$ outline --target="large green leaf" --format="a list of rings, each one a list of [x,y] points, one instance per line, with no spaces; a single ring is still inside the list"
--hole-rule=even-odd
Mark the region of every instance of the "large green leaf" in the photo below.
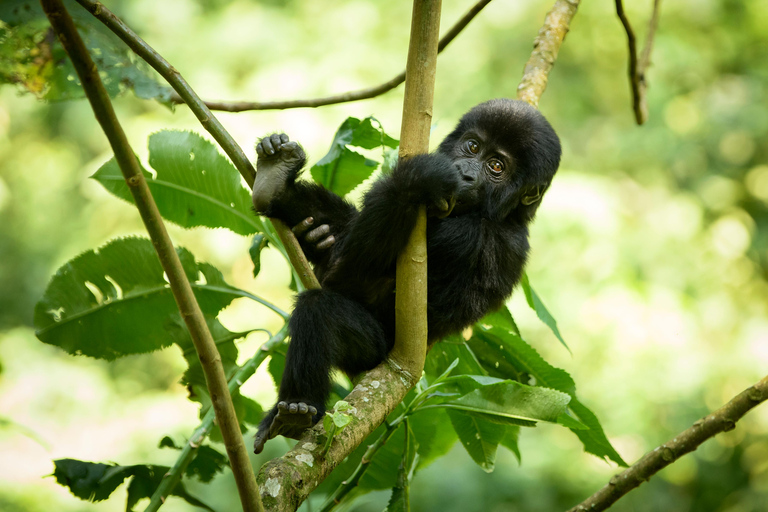
[[[40,6],[40,2],[35,0],[3,0],[0,4],[0,20],[4,24],[0,29],[1,46],[0,55],[0,83],[12,83],[40,98],[54,101],[75,99],[84,97],[84,92],[71,62],[60,43],[52,34],[49,24]],[[170,106],[170,88],[159,83],[155,72],[132,52],[123,42],[88,12],[71,0],[64,0],[65,5],[73,18],[80,34],[99,71],[102,80],[109,95],[113,96],[131,89],[141,98],[154,99]]]
[[[84,253],[62,266],[53,277],[42,298],[35,307],[34,320],[36,334],[41,341],[58,346],[72,354],[80,354],[98,358],[111,359],[125,355],[152,351],[168,346],[174,342],[185,343],[189,335],[179,313],[158,258],[150,240],[140,238],[123,238],[111,242],[101,248]],[[220,272],[211,265],[195,262],[194,257],[186,249],[178,248],[177,252],[203,313],[212,318],[234,299],[243,296],[243,292],[226,284]]]
[[[528,304],[536,313],[539,319],[549,327],[557,338],[566,349],[570,352],[570,349],[564,340],[557,326],[557,322],[546,307],[543,302],[530,285],[527,274],[524,273],[521,280],[521,284]],[[519,335],[519,331],[515,333]]]
[[[596,416],[576,398],[576,386],[570,375],[563,370],[550,365],[529,345],[520,337],[500,328],[486,328],[477,323],[468,344],[490,375],[499,377],[515,375],[526,381],[530,378],[535,380],[536,385],[556,389],[573,397],[567,407],[570,414],[582,424],[578,427],[573,426],[564,421],[558,421],[570,428],[582,442],[586,451],[602,458],[607,457],[620,465],[626,466],[625,462],[612,446],[608,440]]]
[[[114,464],[93,463],[71,459],[54,460],[55,468],[53,476],[60,485],[68,487],[75,496],[86,501],[101,501],[107,499],[118,486],[123,483],[126,478],[132,478],[128,490],[126,510],[130,512],[141,498],[149,498],[160,483],[170,468],[166,466],[145,465],[122,466]],[[180,481],[171,491],[172,495],[180,497],[192,505],[213,511],[210,507],[188,493]]]
[[[220,154],[214,145],[196,133],[191,132],[166,130],[151,135],[149,139],[149,163],[156,172],[156,177],[144,169],[141,169],[161,213],[164,218],[186,228],[201,226],[214,228],[225,227],[238,234],[245,235],[264,230],[262,221],[252,213],[250,193],[242,184],[240,175],[228,160]],[[109,192],[126,201],[134,202],[114,157],[99,169],[92,177],[104,186]]]
[[[480,386],[476,389],[459,397],[442,397],[424,408],[441,407],[451,410],[460,410],[468,414],[480,415],[491,421],[531,426],[536,422],[543,421],[556,423],[560,415],[565,413],[567,405],[571,398],[568,394],[549,388],[528,386],[515,381],[508,380]]]
[[[370,117],[361,120],[351,117],[344,121],[336,133],[328,153],[313,166],[310,171],[315,181],[339,195],[345,195],[369,177],[378,166],[378,162],[369,159],[357,152],[352,150],[347,146],[354,146],[366,149],[371,149],[382,146],[393,148],[397,147],[397,141],[387,135],[380,129],[374,127],[372,123],[374,119]]]

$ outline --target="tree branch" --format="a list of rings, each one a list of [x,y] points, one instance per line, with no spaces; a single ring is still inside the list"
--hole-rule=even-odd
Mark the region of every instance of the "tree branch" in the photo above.
[[[329,451],[323,456],[323,440],[325,433],[321,422],[305,433],[294,448],[283,457],[271,461],[263,466],[258,476],[265,505],[270,511],[294,511],[316,486],[375,429],[400,402],[422,373],[426,352],[426,215],[423,207],[420,216],[421,226],[414,229],[408,246],[398,260],[396,306],[397,311],[395,347],[386,361],[367,374],[345,399],[354,410],[351,423],[334,438]],[[434,86],[441,0],[414,0],[408,59],[400,153],[401,158],[428,152],[429,132],[432,116],[432,101]]]
[[[238,112],[258,110],[275,110],[299,108],[310,108],[369,99],[379,96],[395,88],[404,82],[406,77],[406,72],[404,71],[393,78],[377,86],[360,90],[343,93],[326,97],[307,99],[259,102],[241,101],[236,102],[220,101],[205,101],[206,105],[212,110],[232,112]],[[480,0],[471,7],[451,28],[439,41],[438,53],[442,52],[470,22],[491,0]],[[181,97],[174,95],[171,100],[177,103],[185,103]]]
[[[151,496],[150,502],[144,512],[156,512],[181,479],[186,468],[194,458],[201,443],[211,432],[215,418],[214,411],[211,407],[205,415],[199,427],[194,431],[189,440],[184,446],[175,463],[164,476],[162,481]],[[287,323],[280,331],[263,344],[253,357],[243,365],[233,377],[228,381],[228,389],[231,394],[240,388],[255,372],[274,348],[283,342],[287,335]]]
[[[648,116],[648,112],[646,96],[647,86],[646,71],[650,64],[650,55],[656,30],[658,26],[660,7],[660,0],[654,0],[653,12],[649,24],[647,39],[640,58],[638,60],[636,37],[624,10],[622,0],[615,0],[617,14],[627,34],[629,57],[628,74],[631,87],[633,102],[633,109],[638,126],[644,124]]]
[[[79,4],[90,12],[121,39],[139,56],[158,72],[184,100],[203,126],[219,144],[232,161],[249,186],[252,187],[256,171],[240,147],[178,71],[136,34],[121,20],[99,2],[92,0],[77,0]],[[297,271],[305,288],[314,288],[319,286],[309,263],[301,250],[291,250],[299,245],[290,229],[278,220],[271,220],[292,264]]]
[[[611,479],[607,485],[579,505],[569,510],[569,512],[598,511],[605,510],[627,493],[649,479],[656,473],[682,456],[697,449],[700,444],[719,433],[734,429],[737,422],[751,409],[768,399],[768,375],[760,381],[735,397],[724,406],[713,413],[695,422],[693,426],[678,435],[672,440],[656,448],[642,457],[639,461]]]
[[[220,356],[186,276],[134,154],[113,110],[109,97],[99,76],[98,71],[61,0],[42,0],[42,6],[56,34],[70,57],[97,119],[109,141],[121,170],[161,262],[181,314],[189,330],[203,368],[212,403],[222,434],[243,507],[246,512],[263,510],[256,482],[229,392]]]
[[[537,107],[540,98],[547,86],[548,76],[554,65],[560,48],[565,37],[569,30],[570,24],[580,4],[580,0],[557,0],[545,19],[544,23],[534,41],[534,49],[525,66],[523,76],[517,90],[517,98]]]

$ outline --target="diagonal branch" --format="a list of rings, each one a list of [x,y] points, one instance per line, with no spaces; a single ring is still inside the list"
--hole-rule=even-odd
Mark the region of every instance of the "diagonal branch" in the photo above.
[[[734,429],[737,423],[748,411],[768,399],[768,375],[761,380],[735,397],[724,406],[713,413],[695,422],[692,427],[679,434],[672,440],[656,448],[642,457],[639,461],[621,473],[611,478],[610,482],[596,493],[567,512],[601,511],[605,510],[627,493],[649,479],[656,473],[682,456],[697,449],[702,443],[720,433]]]
[[[42,6],[58,38],[69,55],[98,121],[106,135],[166,274],[177,305],[190,333],[204,372],[214,411],[220,427],[243,507],[246,512],[263,510],[257,485],[241,433],[229,391],[220,356],[177,254],[169,237],[162,219],[125,134],[118,121],[98,71],[61,0],[42,0]]]
[[[525,66],[523,76],[517,90],[517,98],[537,107],[540,98],[547,86],[549,74],[553,67],[564,39],[569,30],[571,21],[576,12],[581,0],[557,0],[547,15],[543,25],[534,41],[534,49]]]
[[[165,79],[189,107],[203,126],[219,144],[232,161],[248,185],[252,188],[256,171],[240,147],[178,71],[136,34],[121,20],[99,2],[92,0],[77,0],[79,4],[90,12],[130,47],[137,55],[143,59]],[[319,285],[310,265],[300,248],[291,230],[279,220],[273,219],[272,222],[281,240],[294,269],[296,269],[305,288],[318,288]]]
[[[369,99],[379,96],[395,88],[405,82],[406,72],[404,71],[391,79],[377,86],[360,90],[343,93],[326,97],[307,99],[259,102],[243,101],[234,102],[222,101],[205,101],[206,105],[212,110],[232,112],[238,112],[258,110],[275,110],[299,108],[310,108]],[[438,46],[438,53],[442,52],[470,22],[491,0],[480,0],[471,7],[451,28],[440,40]],[[184,103],[184,99],[175,95],[170,99],[177,103]]]
[[[646,71],[650,64],[650,55],[656,30],[658,26],[661,0],[654,0],[653,10],[649,24],[648,33],[640,58],[638,56],[636,37],[624,9],[622,0],[615,0],[617,14],[627,34],[629,56],[628,73],[631,87],[633,102],[633,109],[637,124],[644,124],[648,117],[648,112],[646,96],[647,86]]]

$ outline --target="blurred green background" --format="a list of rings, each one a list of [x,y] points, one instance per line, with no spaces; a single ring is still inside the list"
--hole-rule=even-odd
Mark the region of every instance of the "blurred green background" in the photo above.
[[[767,373],[768,351],[768,4],[763,0],[684,0],[664,2],[649,77],[650,120],[643,128],[634,125],[626,73],[626,39],[610,0],[584,2],[576,15],[540,105],[564,142],[564,161],[532,229],[530,279],[556,318],[573,355],[567,353],[516,292],[510,304],[525,336],[549,361],[574,375],[581,400],[596,412],[611,440],[628,463],[668,439]],[[155,447],[165,433],[184,439],[197,424],[196,410],[178,381],[185,364],[177,348],[107,362],[69,356],[36,340],[31,326],[32,310],[53,272],[67,260],[116,236],[143,233],[137,213],[88,178],[111,154],[86,101],[46,104],[7,85],[0,89],[0,511],[124,510],[125,487],[97,505],[80,502],[50,478],[53,458],[74,457],[82,460],[169,464],[176,454]],[[203,98],[267,100],[312,97],[377,85],[404,68],[411,2],[299,0],[230,1],[220,0],[135,0],[104,2],[180,70]],[[487,476],[459,447],[415,477],[411,505],[417,511],[551,511],[571,507],[606,483],[617,468],[582,452],[579,441],[566,430],[544,425],[521,434],[522,465],[501,449],[495,472]],[[734,430],[707,443],[616,504],[616,511],[768,511],[768,405],[751,412]],[[476,103],[498,96],[514,97],[531,44],[552,1],[494,0],[439,58],[434,113],[433,145],[449,132],[461,114]],[[390,134],[398,136],[403,86],[375,100],[313,109],[218,115],[251,157],[255,138],[280,129],[303,143],[313,162],[325,153],[337,126],[348,116],[376,116]],[[279,256],[268,251],[263,272],[253,281],[247,240],[224,231],[170,229],[175,242],[224,270],[229,281],[290,308],[289,271]],[[147,135],[166,127],[203,131],[186,108],[169,109],[127,94],[114,103],[135,150],[145,158]],[[235,302],[222,318],[231,330],[259,325],[275,329],[279,320],[252,306]],[[219,510],[238,510],[237,495],[229,473],[207,488],[189,488]],[[275,396],[270,378],[260,371],[243,392],[266,403]],[[642,41],[652,1],[625,6]],[[445,31],[470,6],[470,2],[444,2],[442,27]],[[357,510],[381,510],[389,495],[377,492],[354,504]],[[251,353],[265,337],[255,333],[241,344],[241,355]],[[280,454],[288,444],[276,442],[255,463]],[[187,504],[171,498],[163,510],[190,510]]]

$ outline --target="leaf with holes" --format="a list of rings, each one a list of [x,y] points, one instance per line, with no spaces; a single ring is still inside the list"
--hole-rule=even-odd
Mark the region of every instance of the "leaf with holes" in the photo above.
[[[151,242],[141,238],[125,238],[112,241],[99,249],[86,252],[63,265],[53,277],[42,298],[35,307],[34,322],[37,337],[43,342],[60,347],[71,354],[80,354],[103,359],[114,359],[124,355],[148,352],[169,346],[173,342],[184,343],[189,335],[180,315],[156,253]],[[227,284],[218,270],[211,265],[196,262],[190,252],[178,247],[177,252],[203,313],[212,318],[234,299],[243,296],[244,292]]]
[[[226,228],[240,235],[248,235],[264,231],[262,222],[251,210],[251,199],[249,191],[242,185],[241,176],[227,159],[219,153],[215,146],[196,133],[166,130],[151,135],[149,139],[149,163],[156,172],[156,177],[142,167],[142,171],[163,218],[186,228],[202,226],[213,228]],[[99,169],[92,177],[114,195],[129,202],[134,201],[114,157]]]

